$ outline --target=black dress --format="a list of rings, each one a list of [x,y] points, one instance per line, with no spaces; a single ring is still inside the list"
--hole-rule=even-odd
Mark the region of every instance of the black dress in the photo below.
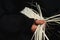
[[[22,1],[20,0],[21,1],[17,0],[0,0],[0,40],[30,40],[31,38],[32,33],[30,28],[31,28],[32,23],[33,25],[34,19],[31,19],[20,13],[19,13],[23,8],[24,10],[25,5],[24,4],[25,0],[23,3],[23,0]]]

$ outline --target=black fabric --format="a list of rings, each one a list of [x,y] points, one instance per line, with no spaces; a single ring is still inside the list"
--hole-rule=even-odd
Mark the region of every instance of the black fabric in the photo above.
[[[34,19],[31,19],[24,15],[20,13],[19,12],[23,9],[24,9],[25,6],[22,5],[25,5],[21,3],[23,0],[22,1],[20,0],[21,1],[17,0],[0,0],[0,40],[28,40],[29,39],[30,40],[32,33],[31,34],[31,29],[30,29],[34,21]],[[18,3],[20,2],[21,4]],[[23,3],[24,3],[24,2],[23,1]],[[30,36],[29,37],[29,35],[30,35]]]

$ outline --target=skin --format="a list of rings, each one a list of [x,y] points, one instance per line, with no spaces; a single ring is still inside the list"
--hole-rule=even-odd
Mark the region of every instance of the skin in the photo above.
[[[32,26],[31,29],[33,33],[37,28],[38,25],[42,25],[42,24],[46,23],[45,20],[35,20],[35,22]],[[37,25],[36,26],[36,24],[37,24]]]

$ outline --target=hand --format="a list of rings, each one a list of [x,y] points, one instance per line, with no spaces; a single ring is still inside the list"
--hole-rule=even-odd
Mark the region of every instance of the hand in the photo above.
[[[41,25],[47,22],[44,21],[46,20],[35,20],[35,22],[32,26],[31,29],[33,33],[37,28],[38,25],[40,24]],[[36,24],[37,24],[37,25],[36,26]]]
[[[39,24],[41,25],[47,22],[44,20],[35,20],[35,24],[39,25]]]

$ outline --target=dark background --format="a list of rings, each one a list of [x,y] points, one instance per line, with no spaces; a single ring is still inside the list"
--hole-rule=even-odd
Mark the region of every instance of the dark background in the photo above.
[[[25,32],[23,34],[22,33],[20,34],[20,32],[22,32],[22,30],[21,31],[19,31],[21,28],[19,29],[19,26],[21,26],[20,24],[18,27],[16,27],[17,26],[16,24],[16,19],[18,18],[18,20],[21,20],[19,18],[21,18],[20,15],[23,15],[21,14],[19,15],[19,11],[21,11],[22,9],[24,9],[25,6],[31,7],[27,2],[30,2],[30,3],[36,2],[41,5],[41,9],[44,17],[49,17],[56,14],[60,14],[60,0],[0,0],[0,40],[16,40],[17,39],[21,40],[20,38],[20,36],[22,37],[22,40],[25,40],[24,34],[26,36],[27,34],[25,34]],[[48,36],[50,40],[60,40],[60,25],[55,24],[55,25],[51,25],[51,24],[49,24],[50,27],[47,28],[46,33]],[[28,37],[26,37],[27,39],[28,40]],[[22,20],[23,22],[24,20]],[[18,25],[19,23],[17,23]],[[20,34],[20,36],[18,34]],[[20,22],[20,21],[17,21]],[[36,9],[34,8],[34,9]],[[30,36],[29,34],[28,34]],[[24,17],[23,17],[24,18]],[[26,25],[25,25],[26,26]],[[24,29],[24,28],[23,28]],[[22,35],[21,35],[22,34]],[[30,37],[29,37],[30,38]],[[29,40],[30,40],[30,39]]]

